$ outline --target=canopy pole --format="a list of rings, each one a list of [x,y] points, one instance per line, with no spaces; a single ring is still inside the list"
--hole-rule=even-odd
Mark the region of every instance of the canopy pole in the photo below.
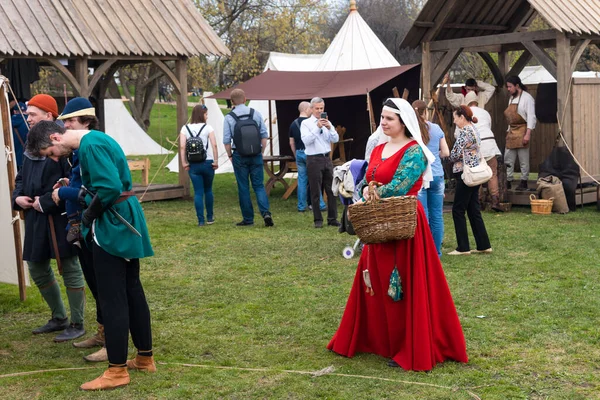
[[[367,102],[367,109],[369,114],[369,118],[371,130],[371,134],[375,132],[376,128],[372,103],[370,96],[370,92],[367,90],[366,98]]]

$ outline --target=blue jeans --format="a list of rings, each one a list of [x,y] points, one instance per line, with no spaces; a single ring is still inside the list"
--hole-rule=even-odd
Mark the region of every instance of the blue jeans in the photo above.
[[[445,184],[443,176],[435,176],[428,189],[421,189],[418,194],[418,198],[422,205],[426,214],[438,254],[441,258],[441,250],[444,234],[443,211],[443,205]]]
[[[194,188],[194,202],[199,225],[200,224],[204,224],[204,202],[206,202],[206,216],[209,221],[214,220],[213,208],[214,202],[214,198],[212,188],[215,172],[212,166],[213,160],[207,160],[201,163],[190,163],[189,174],[191,180]]]
[[[305,211],[307,208],[307,204],[310,200],[308,193],[309,186],[308,185],[308,179],[306,159],[306,155],[304,150],[296,150],[296,160],[298,179],[297,193],[298,203],[297,209],[300,211]],[[323,210],[327,207],[326,206],[321,193],[320,200],[320,209]]]
[[[264,184],[264,174],[262,153],[255,156],[242,156],[234,150],[232,160],[233,166],[238,188],[238,196],[244,222],[252,223],[254,220],[254,213],[250,193],[250,189],[249,184],[251,184],[257,199],[257,204],[262,217],[269,214],[269,203]]]

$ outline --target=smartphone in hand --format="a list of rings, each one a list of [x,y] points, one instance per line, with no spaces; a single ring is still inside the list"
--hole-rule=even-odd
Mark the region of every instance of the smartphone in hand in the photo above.
[[[326,112],[322,112],[320,116],[321,119],[327,119],[327,114]]]

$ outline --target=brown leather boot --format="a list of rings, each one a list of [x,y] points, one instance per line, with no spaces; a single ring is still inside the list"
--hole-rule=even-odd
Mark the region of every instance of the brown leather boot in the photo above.
[[[89,382],[84,383],[80,387],[81,390],[91,391],[92,390],[107,390],[112,389],[130,384],[130,377],[126,366],[109,366],[109,368],[99,377]]]
[[[146,372],[152,372],[150,373],[156,372],[156,365],[154,361],[153,356],[142,356],[138,354],[135,358],[131,360],[127,360],[127,365],[128,369],[136,370]]]
[[[108,361],[108,359],[106,347],[102,347],[101,349],[93,353],[83,357],[85,361],[92,362],[99,362]]]
[[[105,341],[104,330],[104,326],[98,323],[98,329],[95,335],[81,342],[73,343],[73,346],[77,348],[91,348],[99,346],[104,346]],[[102,360],[105,361],[107,360]]]

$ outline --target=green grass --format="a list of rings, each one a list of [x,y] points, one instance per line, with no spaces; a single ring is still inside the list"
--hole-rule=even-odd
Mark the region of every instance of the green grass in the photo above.
[[[387,368],[382,357],[364,354],[348,360],[324,349],[337,327],[355,274],[357,259],[345,260],[340,252],[356,238],[329,229],[313,230],[311,214],[296,213],[295,197],[282,201],[283,188],[275,187],[270,198],[276,228],[267,229],[258,224],[247,229],[234,226],[241,218],[233,174],[217,175],[214,186],[216,224],[198,229],[192,202],[188,200],[143,203],[156,256],[142,261],[142,278],[152,315],[154,346],[159,372],[153,375],[133,373],[131,385],[113,392],[91,394],[78,391],[78,385],[99,375],[106,365],[89,365],[81,359],[88,351],[52,342],[52,335],[32,336],[29,331],[48,320],[48,310],[35,286],[28,288],[26,302],[19,302],[17,287],[0,283],[0,399],[120,398],[125,399],[233,398],[424,399],[470,399],[469,391],[483,399],[599,399],[600,334],[597,325],[600,302],[600,242],[600,214],[593,206],[565,215],[538,216],[519,206],[507,214],[483,214],[495,253],[454,258],[444,255],[442,261],[467,341],[469,364],[443,363],[427,374]],[[162,105],[153,109],[150,135],[157,141],[176,138],[174,107]],[[451,215],[445,214],[445,253],[456,246]],[[89,292],[85,320],[88,331],[94,331],[94,302]],[[162,168],[155,182],[176,184],[178,177]],[[335,367],[335,373],[317,377],[292,371],[317,371],[329,366]],[[152,176],[165,156],[152,156]],[[53,369],[58,370],[11,377],[6,374]]]
[[[311,215],[295,212],[295,199],[281,200],[282,188],[275,188],[270,198],[276,228],[236,228],[233,224],[241,219],[233,175],[217,175],[215,186],[217,222],[211,226],[196,228],[192,201],[143,203],[156,256],[142,261],[142,278],[152,313],[154,348],[160,371],[152,376],[133,372],[130,386],[111,393],[87,394],[76,390],[81,383],[100,374],[105,365],[88,365],[80,358],[90,351],[76,349],[67,344],[53,344],[51,335],[32,336],[29,331],[48,319],[48,311],[36,288],[29,288],[27,302],[19,302],[17,287],[0,283],[0,397],[4,399],[41,398],[173,398],[336,398],[470,399],[467,389],[484,399],[583,399],[599,397],[600,336],[597,326],[600,292],[599,254],[600,214],[592,207],[566,215],[536,216],[523,207],[506,214],[484,214],[495,253],[454,258],[444,255],[442,261],[466,337],[470,363],[463,365],[447,361],[426,374],[387,368],[384,358],[366,354],[348,360],[324,349],[337,328],[355,272],[357,259],[344,260],[340,251],[355,238],[331,229],[313,230]],[[332,375],[316,377],[286,371],[317,371],[333,365],[336,373],[367,376],[373,379]],[[26,371],[88,367],[94,369],[39,373],[27,376],[5,377],[1,375]],[[445,253],[456,245],[450,214],[446,214]],[[94,303],[90,295],[86,307],[87,329],[94,330]],[[418,385],[404,382],[415,382],[443,387]]]

